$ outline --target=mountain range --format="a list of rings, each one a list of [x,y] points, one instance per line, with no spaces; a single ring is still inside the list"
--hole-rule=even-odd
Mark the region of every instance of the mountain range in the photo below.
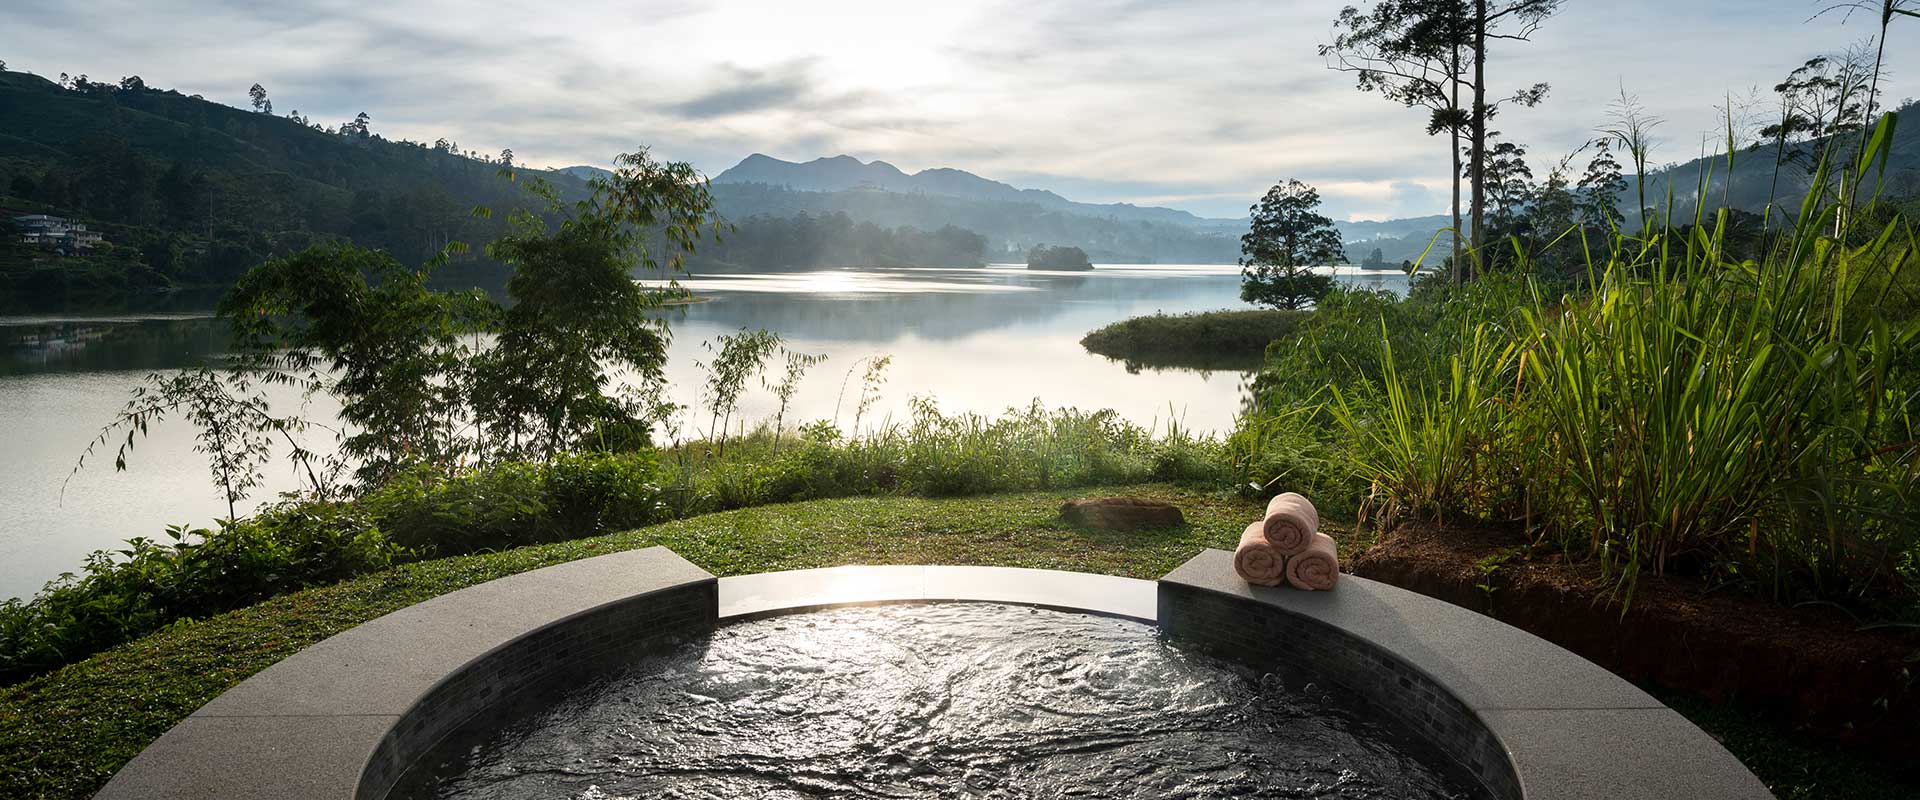
[[[21,245],[17,236],[0,235],[0,307],[31,301],[227,284],[258,261],[321,241],[347,240],[389,252],[406,265],[425,262],[452,242],[486,242],[503,232],[507,215],[474,216],[476,205],[504,211],[531,203],[520,190],[496,174],[507,158],[472,153],[445,139],[429,143],[386,139],[363,118],[327,127],[302,118],[249,111],[146,85],[134,75],[112,84],[74,80],[58,83],[30,73],[0,70],[0,233],[11,227],[11,216],[41,213],[72,218],[105,235],[105,246],[58,258]],[[923,259],[977,240],[980,261],[1017,261],[1039,244],[1075,246],[1102,263],[1233,263],[1248,220],[1207,218],[1169,207],[1079,202],[1040,188],[1022,188],[950,167],[907,173],[890,164],[842,155],[795,163],[755,153],[713,177],[713,194],[721,216],[765,233],[756,262],[763,268],[804,269],[797,242],[813,242],[814,259],[837,258],[847,237],[859,238],[890,259]],[[1789,206],[1808,189],[1807,152],[1823,145],[1817,141],[1788,148],[1796,162],[1776,170],[1772,148],[1740,150],[1730,171],[1722,160],[1685,162],[1649,176],[1648,201],[1688,214],[1703,185],[1709,202],[1755,212],[1772,197]],[[1389,264],[1418,257],[1449,220],[1433,215],[1406,219],[1336,223],[1356,263],[1379,251]],[[1893,196],[1920,194],[1920,125],[1900,126],[1890,139],[1883,186]],[[598,167],[574,167],[549,173],[563,197],[579,197]],[[501,268],[476,248],[452,257],[451,269],[493,274]]]
[[[846,154],[796,163],[756,153],[711,178],[723,213],[846,213],[863,221],[924,227],[950,223],[975,229],[1014,253],[1036,244],[1070,244],[1088,250],[1097,261],[1182,261],[1231,264],[1239,254],[1238,237],[1247,230],[1248,219],[1205,218],[1183,210],[1126,203],[1099,204],[1076,202],[1049,190],[1017,187],[956,168],[932,168],[909,174],[882,160],[864,161]],[[1450,227],[1450,218],[1444,214],[1401,219],[1335,222],[1356,261],[1378,246],[1391,264],[1418,257],[1437,231]],[[777,208],[757,204],[748,199],[753,189],[785,196]],[[1022,218],[1053,218],[1043,231],[1030,231]],[[592,168],[578,167],[574,175],[590,178]],[[1124,225],[1146,225],[1142,231],[1124,230]],[[924,213],[905,212],[916,206],[926,207]]]
[[[1019,188],[955,168],[932,168],[909,174],[882,160],[866,162],[845,154],[796,163],[756,153],[712,178],[714,183],[762,184],[799,190],[826,192],[873,190],[905,194],[919,193],[988,202],[1025,204],[1091,217],[1170,224],[1203,229],[1244,229],[1245,220],[1203,218],[1183,210],[1126,203],[1100,204],[1074,202],[1048,190]]]

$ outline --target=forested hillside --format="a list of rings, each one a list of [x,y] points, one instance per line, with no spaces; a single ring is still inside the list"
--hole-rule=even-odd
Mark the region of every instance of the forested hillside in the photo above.
[[[225,285],[265,257],[335,237],[391,250],[404,263],[419,263],[452,241],[486,242],[505,225],[504,213],[485,220],[470,213],[477,204],[501,210],[523,202],[520,190],[497,175],[512,153],[492,157],[460,152],[456,144],[391,141],[375,133],[367,116],[326,128],[298,117],[252,112],[146,86],[135,76],[110,85],[75,78],[62,84],[27,73],[0,72],[0,212],[0,226],[11,227],[15,214],[46,213],[72,218],[106,234],[106,245],[64,257],[19,243],[10,229],[0,239],[0,306],[100,297],[172,286]],[[449,273],[485,267],[477,249],[458,259]],[[550,177],[569,191],[582,186],[577,177],[556,174]]]
[[[0,71],[0,308],[88,303],[187,287],[223,287],[264,258],[340,238],[390,251],[404,264],[424,263],[454,240],[476,245],[438,273],[450,279],[491,284],[501,272],[477,247],[501,233],[507,215],[475,216],[476,205],[503,211],[526,202],[521,190],[498,173],[514,163],[511,150],[494,156],[468,152],[445,139],[433,143],[387,140],[366,115],[327,126],[292,113],[276,115],[263,90],[250,111],[147,86],[137,76],[110,83]],[[720,243],[704,246],[692,263],[698,269],[786,269],[844,265],[974,266],[989,260],[1016,260],[1035,242],[1076,243],[1100,261],[1231,261],[1238,253],[1234,237],[1156,218],[1199,220],[1175,210],[1076,205],[1046,192],[1021,191],[953,170],[931,170],[921,174],[938,185],[1011,193],[1015,200],[873,190],[799,191],[757,183],[720,182],[713,186],[720,215],[735,227]],[[102,245],[62,253],[21,242],[12,220],[27,213],[67,217],[105,236]],[[565,193],[579,192],[600,169],[573,168],[542,173]],[[1089,209],[1134,209],[1130,219],[1073,213]]]
[[[757,183],[808,191],[832,192],[859,189],[872,189],[905,194],[930,194],[979,201],[1022,204],[1099,219],[1113,218],[1124,222],[1150,222],[1236,233],[1245,226],[1243,220],[1203,218],[1186,211],[1127,203],[1098,204],[1074,202],[1048,190],[1022,189],[955,168],[930,168],[908,175],[886,161],[862,162],[849,155],[819,158],[803,163],[790,162],[756,153],[712,178],[714,183]]]
[[[1749,131],[1738,137],[1732,159],[1723,154],[1656,166],[1676,143],[1656,142],[1652,147],[1644,197],[1651,214],[1663,222],[1670,213],[1676,223],[1689,221],[1697,207],[1726,208],[1756,216],[1744,223],[1756,228],[1770,201],[1791,219],[1810,190],[1823,155],[1831,151],[1829,178],[1837,185],[1839,167],[1858,152],[1864,136],[1857,126],[1828,124],[1836,133],[1812,136],[1805,121],[1787,127],[1784,136],[1778,126]],[[1551,154],[1529,153],[1525,146],[1501,142],[1503,182],[1489,197],[1490,219],[1519,219],[1563,203],[1566,192],[1583,178],[1576,170],[1595,153],[1591,146],[1558,163]],[[1450,238],[1438,234],[1451,226],[1448,216],[1439,216],[1366,223],[1338,222],[1349,254],[1357,260],[1378,248],[1387,264],[1417,259],[1431,246],[1424,264],[1437,266],[1450,250]],[[1879,199],[1885,208],[1910,207],[1920,195],[1920,124],[1897,125],[1882,150],[1886,158],[1862,184],[1863,199]],[[1638,225],[1640,197],[1631,162],[1617,163],[1618,206],[1628,227]],[[1894,111],[1903,119],[1914,119],[1916,104],[1910,101]],[[1704,188],[1706,203],[1698,202]]]
[[[1789,138],[1777,142],[1758,135],[1733,156],[1731,168],[1732,182],[1728,185],[1729,166],[1725,156],[1689,160],[1667,166],[1647,178],[1649,206],[1664,207],[1668,190],[1673,192],[1675,208],[1690,212],[1704,180],[1710,207],[1724,205],[1759,214],[1771,200],[1777,205],[1784,203],[1796,208],[1811,186],[1814,168],[1831,143],[1842,156],[1857,152],[1863,134],[1857,130],[1845,130],[1831,137]],[[1885,149],[1886,161],[1865,184],[1870,193],[1876,186],[1882,197],[1903,198],[1920,195],[1920,125],[1913,122],[1920,119],[1920,103],[1909,101],[1892,111],[1903,124],[1896,125]]]

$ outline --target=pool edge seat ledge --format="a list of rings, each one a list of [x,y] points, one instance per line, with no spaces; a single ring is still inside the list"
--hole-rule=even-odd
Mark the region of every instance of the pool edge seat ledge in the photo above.
[[[1430,743],[1492,797],[1513,800],[1763,800],[1773,797],[1759,780],[1713,738],[1645,692],[1594,663],[1534,635],[1474,611],[1387,584],[1345,574],[1332,591],[1312,592],[1249,585],[1234,573],[1231,551],[1207,549],[1159,580],[1157,619],[1163,631],[1217,654],[1274,670],[1298,682],[1314,682],[1361,702]]]
[[[383,797],[403,770],[446,734],[514,689],[585,660],[657,646],[661,640],[711,631],[717,607],[717,578],[662,546],[566,562],[464,588],[382,616],[317,643],[241,682],[175,726],[120,769],[95,800],[344,800]]]
[[[1489,617],[1394,587],[1347,575],[1328,593],[1250,587],[1234,575],[1229,551],[1205,550],[1157,582],[1054,570],[945,566],[854,566],[716,578],[663,547],[653,547],[568,562],[468,587],[380,617],[309,647],[236,685],[174,727],[121,769],[97,796],[106,800],[208,798],[243,800],[377,800],[438,740],[517,689],[703,633],[724,621],[853,604],[940,601],[999,601],[1157,622],[1170,635],[1300,680],[1314,681],[1366,702],[1438,749],[1491,796],[1503,800],[1646,799],[1755,800],[1772,797],[1758,780],[1704,732],[1628,683],[1566,650]]]

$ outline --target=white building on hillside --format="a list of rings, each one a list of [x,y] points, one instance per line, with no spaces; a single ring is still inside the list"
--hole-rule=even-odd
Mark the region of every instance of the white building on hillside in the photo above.
[[[88,230],[84,224],[74,223],[65,218],[42,214],[17,215],[13,219],[14,225],[20,232],[20,240],[24,243],[68,251],[74,251],[91,249],[103,242],[103,236],[98,232]]]

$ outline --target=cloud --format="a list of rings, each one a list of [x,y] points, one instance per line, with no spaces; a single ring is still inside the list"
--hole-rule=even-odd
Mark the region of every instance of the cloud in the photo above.
[[[1408,217],[1433,213],[1432,209],[1446,205],[1449,199],[1419,183],[1408,181],[1395,181],[1389,185],[1388,202],[1391,216],[1400,217]]]
[[[674,113],[690,118],[701,119],[792,107],[803,104],[814,94],[815,87],[808,74],[810,61],[798,61],[773,69],[748,69],[726,64],[722,69],[724,75],[720,85],[691,99],[670,106]]]
[[[1328,38],[1337,3],[1274,3],[1263,0],[959,0],[938,4],[901,4],[892,0],[736,1],[581,0],[529,9],[446,0],[283,0],[279,2],[94,0],[47,15],[20,3],[0,4],[10,67],[115,79],[123,74],[242,107],[255,80],[267,87],[276,107],[335,124],[365,110],[385,136],[426,141],[445,137],[488,153],[508,146],[538,165],[603,164],[641,144],[715,174],[752,151],[799,159],[842,153],[888,160],[908,171],[945,165],[1083,201],[1169,204],[1209,216],[1236,217],[1273,182],[1295,177],[1318,186],[1335,218],[1439,214],[1448,200],[1448,142],[1425,134],[1423,114],[1354,90],[1350,76],[1328,71],[1314,47]],[[1845,46],[1868,29],[1834,15],[1809,22],[1802,4],[1665,3],[1625,0],[1613,4],[1571,3],[1529,43],[1496,42],[1488,73],[1496,93],[1543,80],[1554,88],[1541,108],[1504,110],[1495,127],[1528,146],[1539,171],[1590,137],[1623,84],[1666,122],[1655,163],[1691,158],[1702,131],[1717,131],[1723,94],[1771,84],[1808,56]],[[1920,49],[1891,48],[1888,97],[1911,95]]]

